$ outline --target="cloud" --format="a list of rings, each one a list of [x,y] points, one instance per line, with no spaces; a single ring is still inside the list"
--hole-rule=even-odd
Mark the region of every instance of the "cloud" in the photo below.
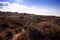
[[[0,0],[0,9],[3,9],[4,6],[8,6],[9,4],[9,2],[1,2]]]
[[[7,2],[0,2],[0,6],[8,6],[10,4]]]
[[[58,9],[52,8],[50,7],[46,8],[38,6],[31,6],[31,7],[24,5],[13,3],[4,2],[0,2],[0,3],[5,4],[9,4],[6,6],[2,6],[3,9],[0,8],[0,11],[7,11],[16,12],[23,13],[27,13],[39,15],[51,15],[60,16],[60,10]]]

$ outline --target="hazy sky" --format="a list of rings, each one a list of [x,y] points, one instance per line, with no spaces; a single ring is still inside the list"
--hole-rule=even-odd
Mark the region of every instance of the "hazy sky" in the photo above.
[[[9,11],[16,12],[20,12],[24,13],[24,12],[33,14],[42,15],[53,15],[60,16],[60,0],[0,0],[0,11]]]

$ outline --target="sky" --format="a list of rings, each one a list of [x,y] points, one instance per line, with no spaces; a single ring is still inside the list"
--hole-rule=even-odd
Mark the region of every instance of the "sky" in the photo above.
[[[49,15],[60,16],[60,0],[0,0],[0,11],[8,11],[13,12],[26,13],[34,14],[39,15]]]

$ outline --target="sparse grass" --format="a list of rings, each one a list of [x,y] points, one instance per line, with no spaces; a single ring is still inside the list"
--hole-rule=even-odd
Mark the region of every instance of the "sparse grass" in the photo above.
[[[33,21],[29,24],[32,25],[34,25],[38,22]]]

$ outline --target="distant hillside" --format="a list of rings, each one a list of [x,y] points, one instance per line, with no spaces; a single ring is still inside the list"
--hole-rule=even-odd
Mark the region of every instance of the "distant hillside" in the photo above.
[[[0,40],[60,40],[60,17],[52,16],[46,16],[42,15],[44,16],[40,15],[37,15],[24,13],[12,12],[1,12],[0,10]]]
[[[0,16],[17,16],[26,15],[30,15],[25,13],[24,13],[12,12],[1,12],[0,10]]]

